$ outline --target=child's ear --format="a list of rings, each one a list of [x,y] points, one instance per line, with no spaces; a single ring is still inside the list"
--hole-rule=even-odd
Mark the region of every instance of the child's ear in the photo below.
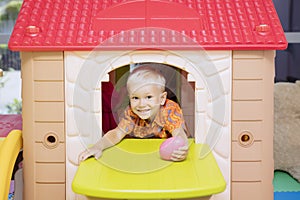
[[[161,95],[161,105],[164,105],[167,97],[167,92],[163,92]]]

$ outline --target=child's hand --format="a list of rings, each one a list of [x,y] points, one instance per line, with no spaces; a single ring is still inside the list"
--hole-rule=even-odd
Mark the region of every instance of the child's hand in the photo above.
[[[172,161],[182,161],[186,159],[188,152],[188,146],[182,146],[184,147],[180,147],[179,149],[173,151],[171,158]]]
[[[81,153],[79,154],[78,159],[79,163],[83,161],[92,156],[93,156],[97,159],[99,159],[100,158],[102,154],[102,149],[100,148],[98,148],[95,146],[92,147],[87,149]]]

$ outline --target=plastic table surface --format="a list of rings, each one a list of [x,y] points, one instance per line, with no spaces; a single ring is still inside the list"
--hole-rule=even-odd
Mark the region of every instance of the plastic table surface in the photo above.
[[[94,158],[90,158],[80,164],[73,181],[72,186],[73,191],[86,196],[102,198],[125,199],[162,199],[170,198],[172,199],[208,196],[224,191],[226,187],[226,183],[211,152],[204,158],[199,158],[201,149],[206,147],[200,144],[195,144],[193,140],[190,140],[190,144],[189,153],[187,159],[181,162],[173,162],[160,159],[158,150],[160,145],[165,139],[124,139],[119,144],[104,151],[102,156],[98,161]]]

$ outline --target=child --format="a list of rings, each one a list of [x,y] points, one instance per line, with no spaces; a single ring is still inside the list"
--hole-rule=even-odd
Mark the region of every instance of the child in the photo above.
[[[102,156],[102,151],[118,143],[127,135],[137,138],[166,138],[174,136],[178,136],[182,137],[187,141],[186,129],[183,117],[182,111],[178,104],[168,99],[167,98],[167,93],[165,90],[166,79],[154,68],[148,65],[143,65],[136,68],[129,76],[127,82],[127,88],[130,100],[130,104],[126,109],[117,127],[109,131],[94,145],[90,148],[86,150],[79,155],[79,161],[82,161],[93,155],[97,159]],[[186,158],[188,150],[188,143],[186,142],[187,145],[174,151],[170,160],[177,161],[181,161]]]

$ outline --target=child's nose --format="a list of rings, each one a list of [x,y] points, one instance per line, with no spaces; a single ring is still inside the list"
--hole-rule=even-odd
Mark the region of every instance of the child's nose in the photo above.
[[[146,102],[144,98],[141,98],[139,102],[139,106],[145,106],[146,104]]]

